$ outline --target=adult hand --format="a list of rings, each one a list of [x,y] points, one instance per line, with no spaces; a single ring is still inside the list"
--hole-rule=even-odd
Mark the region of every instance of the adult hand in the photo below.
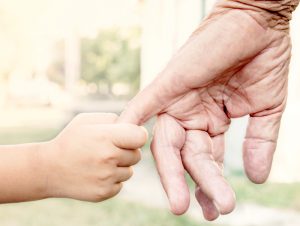
[[[141,124],[154,115],[158,115],[151,149],[155,158],[163,186],[168,196],[172,212],[176,214],[183,214],[189,207],[189,191],[183,173],[188,172],[197,185],[195,195],[202,208],[206,220],[212,220],[218,217],[219,213],[224,214],[231,212],[235,204],[234,193],[224,178],[222,173],[224,152],[224,135],[230,124],[230,119],[250,115],[243,150],[243,155],[245,171],[251,181],[258,183],[263,183],[269,175],[273,154],[275,150],[281,117],[285,107],[287,92],[287,79],[291,45],[288,30],[291,13],[299,1],[221,0],[215,7],[212,12],[192,35],[185,44],[173,57],[166,67],[151,84],[138,94],[129,104],[126,110],[122,113],[120,121]]]

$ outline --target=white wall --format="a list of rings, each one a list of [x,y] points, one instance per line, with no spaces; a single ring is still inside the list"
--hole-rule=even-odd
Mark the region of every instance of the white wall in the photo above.
[[[181,46],[191,33],[197,26],[200,22],[201,18],[201,0],[147,0],[144,4],[144,9],[142,47],[142,87],[149,83],[162,69],[180,45]]]

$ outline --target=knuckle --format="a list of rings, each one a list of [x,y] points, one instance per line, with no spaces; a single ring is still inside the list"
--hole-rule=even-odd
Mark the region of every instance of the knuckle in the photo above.
[[[111,197],[109,195],[108,189],[102,189],[104,188],[100,189],[94,194],[94,195],[93,199],[91,201],[95,203],[103,201]]]
[[[136,156],[137,154],[137,161],[139,162],[140,161],[142,157],[141,150],[139,149],[135,152],[137,152]]]
[[[109,180],[114,177],[115,174],[113,169],[109,170],[110,169],[103,171],[99,176],[99,180],[102,181],[104,180],[105,181]]]
[[[104,187],[102,187],[95,192],[93,196],[89,201],[90,201],[95,203],[103,201],[112,197],[118,194],[121,190],[123,185],[121,184],[123,183],[120,183],[116,184],[110,184]]]
[[[116,195],[121,191],[122,187],[122,183],[117,184],[111,185],[99,190],[96,194],[94,200],[96,202],[100,202],[105,200],[111,198]]]
[[[197,131],[191,131],[187,134],[186,138],[186,142],[182,150],[181,155],[182,153],[182,158],[186,161],[192,161],[196,158],[210,159],[213,158],[212,155],[212,145],[211,141],[207,136],[206,134],[200,133]]]
[[[99,161],[101,164],[104,163],[111,165],[116,165],[118,161],[118,157],[117,154],[116,154],[112,151],[107,151],[103,153],[102,153],[100,157],[100,161]]]
[[[133,169],[134,168],[130,167],[128,169],[128,179],[132,177],[133,175]]]
[[[112,195],[110,197],[117,195],[121,190],[123,186],[123,184],[121,183],[117,183],[119,184],[115,184],[114,187],[109,191],[111,191],[110,195]]]
[[[105,198],[102,198],[104,197],[97,194],[90,200],[90,202],[95,203],[101,202],[105,200]]]
[[[134,151],[134,159],[133,164],[137,164],[141,159],[142,158],[141,155],[141,151],[138,149]]]

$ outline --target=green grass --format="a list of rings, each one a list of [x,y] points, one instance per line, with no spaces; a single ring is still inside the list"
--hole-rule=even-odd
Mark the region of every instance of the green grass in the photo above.
[[[76,226],[199,226],[212,225],[208,223],[207,224],[203,224],[193,221],[187,217],[176,217],[170,214],[167,210],[151,208],[117,199],[113,199],[108,201],[97,204],[61,199],[51,199],[42,201],[14,204],[10,204],[0,205],[0,225],[3,226],[17,225],[28,226],[65,226],[69,225]]]
[[[256,185],[251,182],[244,177],[229,177],[229,182],[233,187],[236,193],[238,203],[239,202],[250,202],[270,207],[287,208],[296,210],[300,212],[300,183],[272,183],[268,182],[264,184]]]

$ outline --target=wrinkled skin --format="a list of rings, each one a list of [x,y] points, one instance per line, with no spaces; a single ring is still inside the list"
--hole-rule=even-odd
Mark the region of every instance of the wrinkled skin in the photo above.
[[[189,173],[196,184],[196,197],[202,208],[204,216],[207,220],[213,220],[220,214],[225,214],[230,212],[234,209],[235,203],[234,193],[222,175],[224,152],[224,134],[230,126],[230,119],[249,115],[249,121],[243,148],[243,156],[245,171],[250,180],[256,183],[263,183],[268,177],[276,145],[280,122],[286,104],[288,72],[291,45],[288,31],[269,26],[270,24],[263,15],[254,10],[248,10],[236,9],[219,4],[200,26],[192,35],[186,43],[173,57],[166,67],[151,84],[138,94],[129,104],[121,116],[121,121],[141,124],[154,115],[158,116],[155,128],[151,149],[155,158],[163,186],[166,192],[170,203],[171,209],[174,214],[183,214],[189,207],[189,191],[184,176],[185,170]]]

